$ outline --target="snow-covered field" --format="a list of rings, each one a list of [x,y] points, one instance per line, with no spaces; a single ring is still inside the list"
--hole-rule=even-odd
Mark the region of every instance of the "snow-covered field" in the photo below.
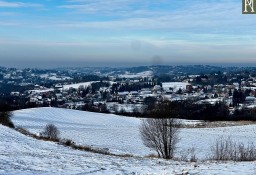
[[[108,156],[74,150],[54,143],[37,140],[23,135],[11,129],[0,125],[0,137],[1,141],[0,148],[0,174],[8,175],[15,175],[20,174],[24,175],[57,174],[74,174],[78,175],[87,174],[100,174],[104,175],[123,174],[140,174],[171,175],[181,174],[184,172],[188,172],[189,174],[206,175],[218,174],[219,175],[235,174],[240,175],[252,175],[256,173],[256,167],[255,163],[251,162],[233,163],[235,162],[223,163],[205,162],[198,164],[173,161],[168,161],[160,159],[138,158],[129,158]]]
[[[36,133],[42,132],[45,126],[50,123],[56,125],[61,133],[61,138],[72,139],[75,143],[85,145],[91,145],[95,147],[102,148],[108,148],[112,152],[122,154],[147,155],[151,151],[143,145],[139,135],[139,129],[140,119],[131,118],[127,117],[122,117],[111,114],[104,114],[80,111],[67,109],[53,108],[37,108],[33,109],[27,109],[23,110],[15,111],[13,115],[13,121],[17,127],[22,127],[27,129],[31,132]]]
[[[114,114],[103,114],[66,109],[46,107],[48,108],[42,108],[26,109],[13,112],[13,120],[16,126],[25,128],[34,133],[38,133],[42,132],[45,126],[50,123],[56,125],[61,132],[61,138],[72,139],[76,144],[89,145],[99,148],[108,148],[111,152],[121,154],[130,154],[138,156],[145,156],[154,153],[144,146],[140,137],[139,126],[142,119],[112,115]],[[178,145],[177,155],[182,154],[193,148],[198,158],[203,159],[207,158],[211,150],[211,146],[215,141],[217,139],[222,136],[227,137],[231,137],[232,139],[246,143],[256,141],[256,125],[248,125],[244,126],[223,127],[215,128],[191,128],[181,129],[180,136],[181,139]],[[191,123],[188,121],[182,121],[186,123]],[[193,121],[197,123],[198,121]]]
[[[140,123],[140,119],[117,116],[110,114],[102,114],[55,108],[37,108],[15,111],[13,114],[13,120],[16,126],[24,127],[30,131],[36,133],[41,132],[46,124],[51,123],[55,124],[61,132],[61,138],[69,138],[82,145],[91,145],[101,148],[109,148],[111,152],[121,154],[127,153],[139,156],[139,157],[130,158],[101,155],[74,150],[49,142],[40,141],[29,138],[7,128],[0,126],[0,137],[1,141],[0,148],[0,174],[37,174],[44,173],[75,174],[79,173],[84,174],[88,173],[101,174],[129,174],[133,173],[144,174],[176,174],[181,173],[183,169],[191,174],[256,174],[256,167],[255,162],[244,162],[236,163],[232,162],[218,163],[203,161],[196,166],[192,163],[179,162],[156,159],[142,158],[152,152],[142,144],[140,137],[138,128]],[[197,158],[203,160],[210,152],[210,147],[219,136],[229,136],[235,140],[242,141],[245,143],[256,140],[256,125],[248,125],[246,126],[238,126],[218,128],[192,128],[182,129],[180,133],[181,140],[178,146],[177,154],[190,154],[186,151],[194,147]],[[26,173],[18,173],[22,171],[26,171]]]
[[[134,74],[136,73],[131,73],[127,72],[124,74],[119,75],[118,77],[121,78],[135,78],[146,77],[150,77],[154,74],[153,73],[152,71],[146,71],[138,73]]]

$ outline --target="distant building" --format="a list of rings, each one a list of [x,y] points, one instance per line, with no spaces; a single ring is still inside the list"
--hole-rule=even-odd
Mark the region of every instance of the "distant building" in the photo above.
[[[174,93],[175,92],[176,92],[180,90],[181,89],[183,91],[185,91],[192,88],[191,84],[184,82],[166,82],[162,83],[162,86],[163,90],[167,91],[172,89]]]

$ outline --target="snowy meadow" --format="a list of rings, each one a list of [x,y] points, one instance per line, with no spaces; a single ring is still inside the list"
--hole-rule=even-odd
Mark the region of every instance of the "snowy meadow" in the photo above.
[[[28,130],[32,133],[39,134],[47,124],[51,123],[59,128],[61,138],[70,139],[80,145],[86,145],[97,148],[107,149],[112,153],[122,155],[129,154],[134,156],[132,157],[103,155],[89,152],[75,150],[52,142],[37,140],[26,136],[19,133],[14,130],[1,126],[1,153],[0,174],[49,174],[53,173],[58,174],[135,174],[183,174],[181,173],[193,174],[256,174],[256,169],[255,162],[219,162],[206,160],[211,153],[211,147],[219,137],[229,137],[236,141],[247,143],[254,142],[255,138],[256,125],[234,126],[206,128],[182,128],[179,134],[181,139],[178,145],[175,156],[179,158],[192,154],[191,149],[198,160],[197,162],[189,162],[174,160],[166,160],[155,158],[147,158],[151,155],[156,153],[144,146],[140,136],[139,129],[141,119],[105,114],[86,112],[66,109],[50,108],[36,108],[14,111],[12,119],[16,127],[21,127]]]

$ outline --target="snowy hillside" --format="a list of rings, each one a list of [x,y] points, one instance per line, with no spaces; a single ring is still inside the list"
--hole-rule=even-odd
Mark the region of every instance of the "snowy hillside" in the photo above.
[[[13,121],[16,126],[22,127],[27,129],[31,132],[36,133],[40,133],[44,129],[45,125],[51,123],[57,126],[61,133],[61,138],[71,139],[78,144],[87,145],[91,145],[95,147],[102,148],[108,148],[112,152],[122,154],[146,155],[150,153],[150,150],[145,147],[142,143],[139,133],[138,127],[140,123],[139,119],[118,116],[111,114],[104,114],[80,111],[67,109],[51,108],[37,108],[33,109],[27,109],[23,110],[15,111],[13,117]]]
[[[20,174],[24,175],[57,174],[100,174],[104,175],[121,174],[146,174],[169,175],[180,174],[183,172],[188,172],[189,174],[208,175],[216,174],[221,175],[231,174],[240,175],[251,175],[256,173],[254,163],[248,162],[236,163],[230,162],[221,164],[208,162],[200,163],[198,167],[193,163],[189,163],[173,161],[168,161],[159,159],[139,158],[130,158],[102,155],[80,151],[74,150],[52,142],[40,141],[25,136],[17,132],[16,131],[0,125],[0,174],[8,175],[13,175]]]
[[[121,154],[129,154],[141,156],[149,155],[150,153],[154,153],[144,146],[141,140],[139,132],[140,119],[118,116],[111,114],[105,114],[86,112],[67,109],[51,108],[36,108],[34,109],[27,109],[15,111],[13,117],[13,121],[17,127],[18,126],[25,128],[34,133],[41,133],[46,124],[52,123],[56,125],[61,132],[61,137],[71,139],[78,144],[87,145],[91,145],[98,148],[108,148],[110,152]],[[241,141],[246,144],[249,142],[255,142],[256,125],[248,125],[244,126],[223,127],[215,128],[194,128],[182,129],[180,133],[181,140],[178,145],[177,155],[183,154],[194,147],[197,158],[204,159],[211,153],[211,145],[214,145],[215,140],[222,136],[231,138],[237,141]]]

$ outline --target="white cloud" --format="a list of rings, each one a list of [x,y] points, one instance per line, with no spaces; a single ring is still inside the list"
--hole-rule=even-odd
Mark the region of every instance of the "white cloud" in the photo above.
[[[105,1],[97,0],[93,1],[73,0],[71,2],[84,2],[81,4],[64,5],[59,7],[65,8],[69,8],[73,10],[82,11],[89,13],[97,13],[98,17],[107,12],[113,16],[117,16],[120,18],[110,18],[106,20],[97,20],[98,18],[91,22],[83,21],[69,21],[60,23],[60,26],[64,27],[85,28],[123,29],[186,29],[191,31],[195,29],[198,30],[208,30],[215,31],[223,29],[230,30],[231,26],[235,29],[244,25],[253,24],[254,26],[254,19],[250,17],[245,19],[241,14],[241,6],[237,3],[230,2],[220,3],[197,3],[186,8],[177,10],[169,9],[169,11],[160,9],[158,10],[150,10],[146,8],[140,7],[138,9],[134,8],[130,8],[127,6],[133,4],[133,0],[119,0]]]
[[[57,6],[60,8],[69,9],[76,13],[85,14],[105,15],[110,16],[126,17],[133,16],[148,16],[155,15],[160,13],[164,13],[162,8],[160,11],[150,10],[149,8],[156,6],[160,4],[162,5],[166,2],[171,3],[165,0],[151,1],[140,0],[142,1],[134,0],[69,0],[66,2],[69,2],[63,5]]]
[[[14,2],[0,1],[0,8],[14,8],[29,7],[42,7],[42,6],[41,4],[29,3],[18,2]]]
[[[157,3],[160,1],[156,1],[120,0],[71,0],[59,3],[62,5],[51,11],[56,10],[58,16],[43,15],[37,14],[40,18],[34,20],[23,18],[8,20],[1,20],[0,26],[7,26],[22,25],[17,31],[9,34],[15,39],[20,38],[20,41],[5,41],[0,43],[4,47],[10,49],[8,53],[11,58],[13,53],[14,48],[19,48],[32,58],[47,53],[49,59],[53,56],[66,59],[73,58],[81,59],[88,58],[95,60],[111,59],[112,61],[124,58],[134,61],[141,57],[141,62],[148,60],[156,55],[161,57],[163,61],[167,62],[176,61],[207,62],[253,61],[252,59],[256,53],[255,46],[256,32],[255,15],[241,15],[241,3],[236,1],[213,1],[211,0],[204,2],[198,0],[190,1],[175,1],[181,3],[180,8],[150,9],[147,5],[153,2]],[[0,7],[6,6],[13,7],[28,7],[30,4],[18,3],[3,3],[7,1],[0,1]],[[168,0],[169,4],[175,2]],[[190,2],[187,6],[185,2]],[[17,58],[21,55],[17,54]]]
[[[60,8],[64,8],[71,9],[81,12],[88,13],[96,13],[101,12],[99,13],[104,13],[112,11],[123,10],[123,11],[127,10],[129,6],[135,0],[114,0],[104,1],[100,0],[90,1],[82,1],[70,0],[71,4],[68,4],[59,6]]]
[[[21,25],[17,22],[8,22],[0,21],[0,26],[18,26]]]

